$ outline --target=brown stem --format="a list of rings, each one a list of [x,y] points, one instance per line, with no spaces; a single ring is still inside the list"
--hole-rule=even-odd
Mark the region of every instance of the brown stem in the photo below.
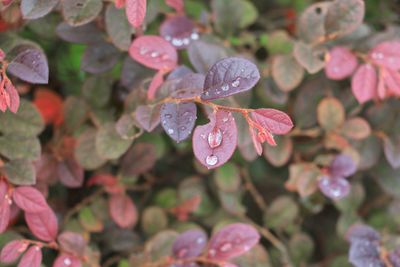
[[[244,180],[246,189],[247,189],[250,194],[251,194],[261,211],[266,212],[267,208],[267,204],[265,203],[264,199],[260,193],[257,190],[255,186],[251,180],[250,176],[247,170],[243,168],[241,172],[242,172],[242,176]]]

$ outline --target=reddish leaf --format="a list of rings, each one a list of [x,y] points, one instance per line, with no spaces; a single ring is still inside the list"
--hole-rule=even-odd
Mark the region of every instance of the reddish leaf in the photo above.
[[[157,73],[153,78],[149,86],[147,93],[147,97],[149,100],[153,100],[155,98],[156,94],[158,88],[163,84],[164,80],[163,76],[165,73],[165,72],[161,70],[157,72]]]
[[[160,105],[157,105],[153,107],[149,106],[141,105],[142,106],[138,106],[135,112],[135,117],[138,122],[142,128],[149,132],[153,131],[158,125],[160,122]]]
[[[109,211],[110,215],[113,220],[119,227],[124,228],[131,228],[136,224],[138,219],[138,215],[136,207],[129,196],[122,194],[115,194],[110,197],[109,202]]]
[[[322,176],[319,180],[319,187],[322,193],[328,197],[334,200],[338,200],[341,199],[345,197],[349,194],[350,190],[350,183],[345,178],[341,177],[326,176]]]
[[[8,93],[6,92],[4,88],[0,88],[0,110],[4,112],[5,112],[10,105],[10,97]]]
[[[33,102],[39,110],[46,124],[50,124],[53,123],[58,126],[58,125],[62,124],[63,120],[63,101],[60,96],[53,91],[49,89],[44,88],[40,88],[35,91],[34,98]]]
[[[174,91],[170,93],[171,97],[178,98],[188,98],[198,96],[200,96],[203,90],[203,88],[205,77],[204,75],[195,73],[190,73],[181,78],[181,79],[178,83],[175,89],[177,89]]]
[[[132,176],[136,175],[141,174],[149,170],[153,167],[155,163],[157,158],[156,149],[155,145],[148,143],[137,143],[131,147],[122,159],[121,164],[121,172],[122,176]]]
[[[10,218],[10,200],[8,199],[8,195],[4,196],[6,197],[0,199],[0,234],[4,232],[7,228],[9,224]]]
[[[70,155],[63,159],[65,160],[58,162],[57,169],[57,173],[58,177],[62,184],[63,184],[68,187],[73,188],[81,187],[83,183],[84,179],[84,170],[77,162],[72,155]]]
[[[43,195],[38,190],[33,187],[27,186],[22,186],[15,188],[15,189],[13,193],[13,198],[17,206],[23,210],[27,212],[35,213],[43,211],[48,208],[47,202],[46,201]]]
[[[247,252],[254,246],[259,242],[260,236],[254,227],[246,224],[238,223],[234,223],[236,224],[231,224],[224,227],[212,236],[209,243],[208,250],[208,257],[212,259],[223,260],[223,261],[237,257]]]
[[[97,174],[89,179],[88,182],[88,186],[97,185],[101,185],[105,187],[106,192],[111,193],[117,194],[118,193],[122,193],[124,189],[122,185],[119,184],[117,178],[114,176],[110,174]]]
[[[71,255],[70,255],[63,253],[56,258],[53,264],[53,267],[81,267],[81,261],[77,258]]]
[[[356,68],[358,63],[356,58],[349,49],[345,48],[347,47],[335,46],[329,53],[327,62],[325,66],[325,72],[327,77],[334,80],[341,80],[348,77],[353,73]]]
[[[195,28],[195,24],[189,19],[185,16],[176,16],[169,18],[162,23],[160,27],[160,35],[178,49],[185,49],[190,45],[193,40],[197,40],[199,38],[199,34],[197,33],[197,29]]]
[[[263,149],[262,145],[253,127],[249,127],[250,134],[252,139],[253,145],[256,151],[259,156],[262,155]]]
[[[129,49],[129,54],[133,59],[149,68],[160,70],[171,70],[176,67],[178,58],[177,53],[174,47],[168,42],[161,37],[152,35],[147,36],[142,36],[135,39],[131,45]]]
[[[126,13],[128,20],[134,28],[139,28],[142,24],[144,20],[146,13],[146,9],[147,1],[145,0],[125,0],[126,12]]]
[[[356,72],[353,76],[351,81],[352,89],[353,94],[358,101],[362,104],[366,102],[375,98],[376,96],[377,78],[377,74],[373,66],[369,64],[363,64],[358,68]]]
[[[36,246],[31,246],[28,250],[22,257],[18,265],[18,267],[39,267],[41,266],[42,258],[42,252],[40,247],[35,245]]]
[[[207,235],[202,230],[198,230],[194,229],[195,230],[189,230],[184,232],[177,237],[174,242],[172,247],[173,255],[178,259],[184,259],[197,257],[201,254],[207,243]]]
[[[173,103],[166,103],[162,105],[160,114],[161,124],[167,134],[178,143],[188,138],[192,131],[194,127],[197,116],[197,109],[196,104],[191,102],[189,103],[181,103],[177,104]]]
[[[125,4],[126,0],[115,0],[115,7],[118,8],[122,8],[124,7],[126,3]]]
[[[6,181],[2,179],[0,179],[0,202],[4,201],[5,200],[8,189],[8,185]]]
[[[193,151],[197,159],[205,166],[210,169],[218,167],[227,162],[234,152],[237,145],[237,127],[234,118],[230,112],[219,110],[217,112],[213,112],[209,117],[210,122],[208,124],[196,127],[193,136]]]
[[[341,154],[337,156],[336,156],[330,165],[329,169],[332,176],[339,177],[348,177],[352,175],[357,171],[357,167],[353,159],[349,155]]]
[[[204,91],[202,95],[202,99],[209,100],[216,99],[225,97],[247,91],[253,88],[260,78],[260,74],[256,65],[246,59],[233,57],[229,58],[226,58],[219,61],[212,66],[206,75],[204,86]]]
[[[369,52],[369,56],[373,62],[374,63],[393,70],[400,70],[400,41],[388,41],[379,44],[376,46]]]
[[[392,95],[400,96],[400,75],[398,72],[398,71],[390,69],[381,69],[382,76],[387,89],[389,94]]]
[[[183,0],[165,0],[166,4],[171,7],[175,9],[178,13],[182,13],[184,10],[184,4]]]
[[[265,108],[261,109],[258,109],[251,113],[252,118],[259,124],[268,131],[274,134],[280,135],[288,133],[292,128],[293,124],[289,116],[285,113],[281,111],[274,109],[270,109]]]
[[[78,256],[83,256],[84,252],[85,252],[86,242],[82,235],[77,233],[67,231],[62,233],[58,236],[57,240],[63,252],[65,252]]]
[[[39,213],[31,213],[25,212],[25,220],[29,228],[34,235],[38,238],[44,241],[53,241],[56,239],[58,230],[58,224],[56,216],[53,211],[49,207],[43,211]]]
[[[183,221],[187,221],[190,213],[196,211],[201,203],[201,199],[202,200],[200,195],[196,195],[188,199],[174,207],[170,210],[177,218],[178,220]]]
[[[20,98],[18,93],[14,86],[11,82],[7,81],[6,80],[5,86],[4,88],[9,97],[9,104],[8,106],[11,112],[16,113],[19,107],[20,103]]]
[[[13,240],[5,245],[1,251],[0,258],[0,262],[8,264],[14,262],[27,248],[29,243],[25,243],[19,240]]]
[[[386,137],[386,135],[383,139],[383,143],[384,153],[387,160],[394,170],[395,169],[400,168],[400,136]]]

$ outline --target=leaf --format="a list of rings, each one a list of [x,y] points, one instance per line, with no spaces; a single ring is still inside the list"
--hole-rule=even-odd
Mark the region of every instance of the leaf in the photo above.
[[[302,42],[296,42],[294,46],[294,49],[293,54],[298,63],[308,71],[308,73],[313,74],[318,72],[324,67],[325,63],[324,61],[325,51],[323,48],[311,46],[306,44]]]
[[[123,64],[121,74],[121,81],[122,85],[131,91],[131,90],[140,88],[142,85],[143,81],[147,78],[151,77],[153,74],[153,72],[147,68],[135,61],[129,56],[127,56],[124,61]]]
[[[215,63],[210,69],[206,75],[204,86],[204,91],[202,95],[202,99],[207,100],[211,100],[225,97],[250,90],[254,87],[260,78],[260,74],[256,65],[248,60],[242,58],[230,57],[221,60]]]
[[[88,207],[85,207],[79,211],[79,220],[80,224],[84,227],[84,229],[90,232],[99,232],[103,231],[104,227],[103,222],[95,216],[92,210]]]
[[[341,80],[351,76],[357,67],[358,64],[357,59],[353,53],[347,48],[342,46],[335,46],[329,52],[327,61],[325,67],[325,73],[328,78],[334,80]]]
[[[81,261],[77,258],[71,255],[65,253],[61,253],[55,260],[53,264],[53,267],[81,267]]]
[[[35,245],[33,246],[31,246],[27,251],[21,258],[20,263],[19,261],[18,267],[40,267],[42,262],[42,252],[40,247]]]
[[[295,201],[290,197],[286,196],[282,196],[277,198],[273,201],[264,215],[265,225],[272,229],[283,230],[287,229],[293,224],[294,224],[296,219],[299,215],[300,211],[299,207]]]
[[[16,187],[12,195],[16,205],[23,210],[27,212],[36,213],[41,212],[48,208],[48,206],[43,194],[33,187],[27,186],[19,186],[21,187]]]
[[[130,228],[137,224],[138,219],[138,215],[136,207],[129,196],[122,194],[115,194],[110,197],[109,202],[109,211],[110,215],[113,220],[119,227],[124,228]]]
[[[399,53],[400,46],[400,42],[398,41],[387,41],[381,43],[377,45],[372,49],[369,51],[368,55],[372,62],[383,67],[385,67],[394,70],[400,70],[400,51]]]
[[[167,134],[178,143],[188,138],[194,128],[197,117],[197,111],[196,104],[192,103],[177,103],[179,104],[171,103],[166,103],[161,106],[160,116],[161,124]]]
[[[153,206],[149,207],[144,209],[141,220],[141,227],[145,234],[149,235],[150,236],[155,234],[166,228],[168,224],[168,220],[166,212],[161,208],[159,207]]]
[[[387,160],[394,170],[395,169],[400,168],[400,136],[396,136],[388,137],[384,137],[383,140],[383,146],[385,155]]]
[[[37,107],[43,119],[46,124],[53,124],[58,126],[62,123],[64,119],[63,108],[63,101],[60,95],[49,89],[44,88],[40,88],[35,90],[33,103]]]
[[[128,21],[124,10],[118,9],[113,5],[108,5],[105,15],[105,23],[106,31],[110,38],[113,44],[121,50],[124,51],[128,51],[129,47],[131,43],[132,28]]]
[[[162,70],[158,71],[151,81],[150,85],[149,85],[147,93],[147,99],[149,100],[153,100],[155,97],[158,89],[164,82],[164,72],[165,71]]]
[[[24,252],[25,252],[28,246],[28,243],[26,243],[20,240],[14,240],[8,243],[2,248],[0,256],[0,262],[7,264],[15,262],[20,255]]]
[[[62,161],[57,163],[57,174],[59,179],[61,183],[67,187],[72,188],[78,188],[82,186],[84,181],[84,170],[72,156],[68,156]]]
[[[322,100],[318,105],[317,110],[317,114],[318,122],[322,128],[328,131],[331,131],[339,128],[344,123],[345,117],[345,110],[341,102],[337,99],[333,97],[327,97]]]
[[[132,140],[127,139],[123,139],[117,132],[115,128],[115,123],[108,123],[100,128],[97,133],[96,138],[96,147],[97,151],[102,158],[111,159],[116,159],[126,152],[129,147],[132,143]]]
[[[25,20],[26,19],[37,19],[42,17],[46,15],[51,12],[52,9],[58,4],[59,0],[22,0],[21,3],[21,12]]]
[[[94,20],[100,13],[102,9],[103,4],[101,0],[69,0],[67,1],[61,1],[62,7],[63,16],[67,23],[73,26],[80,26],[88,23]]]
[[[265,108],[260,108],[262,109],[257,109],[250,113],[254,121],[259,124],[265,129],[271,133],[279,135],[287,134],[292,128],[293,124],[289,116],[285,113],[281,111],[275,109]]]
[[[64,252],[80,257],[84,255],[86,246],[86,242],[84,238],[81,234],[73,232],[67,231],[63,231],[57,238],[58,243],[63,252]]]
[[[158,125],[160,122],[160,113],[161,105],[152,106],[140,105],[142,106],[138,106],[135,112],[135,117],[138,122],[142,128],[149,132],[153,131]]]
[[[342,177],[326,176],[321,176],[319,180],[319,187],[322,193],[328,197],[334,200],[338,200],[343,198],[347,196],[350,192],[350,184],[346,179]]]
[[[4,89],[6,94],[8,94],[10,103],[8,105],[9,110],[13,113],[16,113],[18,110],[20,103],[20,97],[17,90],[11,82],[6,81],[5,84]]]
[[[348,155],[344,154],[340,154],[334,158],[330,165],[330,172],[332,176],[339,177],[348,177],[352,175],[357,171],[357,167],[356,164],[353,159]]]
[[[223,110],[219,110],[215,113],[212,113],[209,117],[210,123],[201,126],[197,126],[193,134],[193,151],[196,157],[200,162],[203,165],[210,169],[219,167],[220,166],[227,162],[232,155],[237,145],[237,129],[235,121],[231,113]]]
[[[351,33],[359,27],[362,23],[364,17],[365,11],[365,5],[363,0],[335,0],[329,7],[326,16],[325,20],[325,24],[326,34],[331,35],[340,35],[340,36]]]
[[[58,224],[56,216],[52,210],[48,207],[47,209],[38,213],[33,213],[25,212],[25,220],[30,230],[38,239],[49,242],[49,241],[53,241],[56,239],[58,230]]]
[[[351,85],[353,94],[360,104],[362,104],[368,101],[373,99],[377,96],[376,92],[377,84],[377,74],[373,66],[369,64],[364,64],[359,67],[355,73],[352,78]]]
[[[397,71],[389,69],[385,69],[383,68],[381,69],[380,70],[380,76],[381,81],[383,78],[383,81],[386,87],[387,93],[389,95],[391,95],[400,96],[400,75]]]
[[[150,170],[154,165],[156,161],[156,149],[153,144],[145,143],[137,143],[131,147],[122,159],[121,164],[121,174],[124,176],[132,176],[140,174]]]
[[[280,137],[275,139],[277,144],[276,146],[271,146],[265,147],[263,155],[273,166],[278,167],[284,166],[289,161],[293,151],[293,143],[291,138],[287,137]]]
[[[65,122],[66,129],[73,133],[86,119],[87,117],[88,107],[85,102],[84,99],[73,96],[69,96],[66,100],[64,104],[64,108],[63,110]]]
[[[281,90],[285,92],[289,92],[299,86],[303,79],[304,75],[304,70],[302,66],[297,62],[293,56],[289,55],[278,55],[273,58],[271,69],[273,78],[276,83]]]
[[[5,198],[1,199],[0,200],[0,234],[6,231],[7,228],[9,224],[10,218],[10,205],[9,201]]]
[[[170,96],[174,98],[189,98],[199,96],[201,95],[203,91],[203,87],[205,79],[205,76],[201,74],[194,73],[191,73],[187,74],[183,77],[177,82],[176,87],[174,91],[170,92]]]
[[[101,108],[106,106],[109,102],[111,93],[112,83],[111,78],[107,75],[98,75],[94,76],[91,76],[86,79],[83,85],[82,89],[82,93],[84,97],[89,103],[91,106]]]
[[[36,183],[36,179],[35,170],[33,165],[30,161],[26,160],[14,160],[7,162],[4,166],[4,170],[9,181],[14,184],[17,185],[33,185]]]
[[[354,117],[347,120],[346,120],[342,127],[341,132],[348,138],[350,138],[356,140],[361,140],[367,138],[371,133],[371,128],[367,121],[364,119],[360,117]]]
[[[241,183],[240,172],[238,168],[232,163],[228,163],[218,168],[214,174],[214,179],[215,183],[220,190],[226,192],[238,192]]]
[[[88,23],[84,25],[80,26],[72,26],[65,22],[62,22],[57,26],[56,31],[57,36],[64,40],[68,42],[74,43],[87,44],[93,44],[98,43],[103,41],[103,35],[101,31],[96,27],[95,23]]]
[[[32,83],[41,84],[47,84],[49,77],[49,71],[48,66],[47,59],[45,55],[42,51],[35,47],[27,45],[22,45],[13,49],[12,53],[16,55],[11,61],[8,66],[7,69],[8,72],[22,80]]]
[[[161,37],[153,35],[149,35],[145,36],[141,36],[135,39],[130,46],[128,51],[131,57],[136,61],[146,66],[146,67],[158,70],[171,70],[175,68],[177,64],[178,57],[177,53],[175,49],[169,42],[165,40]]]
[[[112,69],[118,60],[119,52],[113,45],[104,42],[100,42],[92,45],[87,46],[84,53],[82,57],[81,68],[83,70],[93,74],[97,74],[105,72]]]
[[[298,36],[303,39],[307,43],[314,43],[320,41],[325,35],[325,31],[324,22],[329,8],[332,2],[328,1],[323,1],[321,2],[312,4],[302,13],[297,24]]]
[[[204,231],[195,229],[191,229],[193,230],[188,230],[180,234],[175,240],[173,244],[172,253],[176,259],[183,259],[194,258],[200,255],[204,249],[207,244],[207,236]]]
[[[194,42],[188,47],[188,54],[190,62],[193,66],[197,72],[206,74],[211,67],[218,61],[228,56],[228,53],[224,47],[216,44],[208,43],[202,40]]]
[[[74,152],[74,156],[77,161],[83,168],[91,170],[95,169],[99,167],[104,164],[107,160],[99,155],[96,148],[96,138],[97,132],[94,128],[89,128],[85,131],[78,137],[76,147]]]
[[[34,137],[21,137],[13,135],[11,136],[0,136],[0,154],[11,160],[20,159],[27,159],[34,160],[39,158],[41,152],[41,148],[40,143],[38,139]]]
[[[208,258],[223,261],[237,257],[247,252],[260,241],[260,236],[254,227],[246,224],[238,223],[226,225],[212,236],[209,242],[208,251]]]
[[[320,172],[318,168],[315,164],[311,163],[298,163],[296,164],[291,164],[289,168],[289,180],[285,182],[285,187],[290,191],[297,191],[301,197],[307,197],[313,194],[317,190],[318,182],[318,177],[320,176]]]
[[[191,20],[185,16],[181,16],[177,15],[167,19],[161,24],[160,29],[160,35],[178,49],[185,49],[195,40],[199,39],[199,35],[195,26],[192,20]]]
[[[178,13],[180,13],[184,12],[184,1],[182,0],[165,0],[166,4],[171,7],[175,9]]]
[[[134,118],[131,114],[123,114],[117,121],[115,125],[115,129],[119,136],[124,139],[128,139],[133,140],[135,137],[137,130],[138,125],[137,124],[136,120]]]
[[[126,15],[131,25],[135,28],[139,28],[142,24],[144,20],[146,13],[146,7],[147,1],[145,0],[126,0]]]

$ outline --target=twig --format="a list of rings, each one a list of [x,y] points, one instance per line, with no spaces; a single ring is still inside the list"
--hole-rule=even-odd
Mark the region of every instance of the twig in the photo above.
[[[242,168],[241,172],[245,183],[245,186],[249,193],[251,194],[259,208],[264,212],[268,211],[267,210],[267,205],[264,200],[264,199],[260,193],[257,190],[255,186],[251,180],[250,176],[247,170],[243,168]]]

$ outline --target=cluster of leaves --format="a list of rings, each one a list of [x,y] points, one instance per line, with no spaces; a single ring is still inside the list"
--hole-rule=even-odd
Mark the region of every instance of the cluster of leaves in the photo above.
[[[212,266],[236,267],[305,266],[399,266],[400,131],[400,35],[395,14],[398,7],[389,1],[337,0],[324,1],[296,0],[253,1],[247,0],[0,0],[0,264],[17,264],[21,266],[98,266],[189,267]]]

